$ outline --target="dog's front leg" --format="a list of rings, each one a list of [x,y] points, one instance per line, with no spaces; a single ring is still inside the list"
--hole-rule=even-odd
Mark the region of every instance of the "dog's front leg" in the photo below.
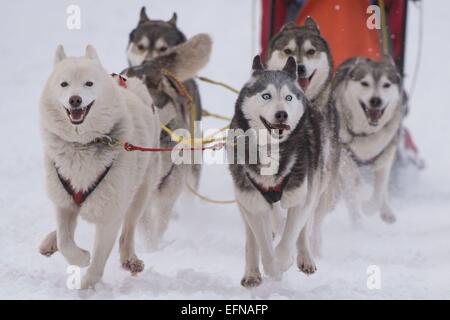
[[[85,267],[89,265],[90,257],[89,252],[80,248],[75,244],[74,239],[74,234],[78,213],[77,211],[65,208],[57,208],[56,212],[57,224],[56,236],[57,240],[57,247],[61,253],[71,265],[76,265],[81,267]]]
[[[380,215],[383,221],[390,224],[395,222],[396,220],[395,216],[392,211],[389,207],[387,203],[389,182],[389,179],[395,155],[396,148],[392,147],[387,151],[385,157],[377,161],[374,166],[374,187],[372,197],[369,201],[365,202],[363,206],[365,212],[369,214],[380,212]]]
[[[39,250],[42,255],[49,257],[54,254],[58,250],[57,241],[57,233],[55,229],[54,231],[50,232],[41,243],[39,247]],[[75,213],[76,214],[71,214],[69,220],[69,227],[70,235],[71,239],[74,239],[74,236],[77,223],[77,216],[79,216]]]
[[[268,211],[251,212],[239,204],[240,209],[243,217],[250,228],[253,234],[260,249],[263,268],[265,273],[269,276],[276,277],[279,273],[275,267],[274,260],[274,253],[272,241],[272,231],[270,217]]]
[[[246,262],[245,271],[244,275],[241,281],[241,285],[245,287],[255,287],[260,285],[262,281],[260,270],[259,271],[260,252],[255,236],[249,225],[244,217],[243,218],[245,226],[246,237],[245,254],[245,258]]]
[[[341,154],[339,178],[339,182],[343,190],[343,195],[351,220],[352,225],[356,227],[360,226],[361,222],[362,204],[365,199],[369,198],[369,194],[366,190],[366,185],[363,181],[360,170],[356,163],[348,154],[344,149]]]
[[[94,288],[96,283],[102,278],[106,262],[113,247],[118,234],[121,223],[121,219],[114,215],[113,218],[106,222],[100,222],[96,224],[96,230],[92,262],[82,280],[81,289],[85,289]]]
[[[133,202],[125,215],[125,219],[122,228],[122,232],[119,243],[120,256],[120,260],[123,268],[129,270],[132,275],[143,271],[144,267],[143,261],[138,258],[135,252],[135,232],[138,221],[144,210],[148,205],[148,197],[151,192],[148,183],[144,183],[138,190]]]
[[[301,231],[310,215],[310,213],[307,206],[297,205],[297,206],[289,208],[288,211],[285,228],[280,241],[276,248],[275,253],[275,257],[277,268],[278,269],[283,272],[289,269],[289,267],[293,264],[294,260],[295,253],[296,241]]]
[[[298,251],[297,258],[297,265],[300,270],[304,273],[308,275],[313,274],[317,269],[314,261],[311,254],[310,244],[310,240],[315,221],[315,217],[311,216],[308,220],[305,225],[301,231],[297,241],[297,247]]]

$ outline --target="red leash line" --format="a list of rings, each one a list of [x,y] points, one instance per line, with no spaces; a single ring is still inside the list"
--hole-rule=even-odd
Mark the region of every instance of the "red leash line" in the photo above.
[[[124,143],[123,145],[124,149],[128,152],[134,151],[149,152],[170,152],[174,150],[182,151],[183,150],[195,151],[214,150],[214,151],[222,149],[225,144],[224,143],[220,143],[210,146],[195,148],[196,147],[180,148],[149,148],[138,146],[133,145],[129,143]]]

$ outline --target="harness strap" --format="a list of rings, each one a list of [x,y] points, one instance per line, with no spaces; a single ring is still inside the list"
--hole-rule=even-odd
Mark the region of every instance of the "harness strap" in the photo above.
[[[91,187],[86,191],[75,191],[71,184],[70,180],[68,180],[61,176],[55,164],[55,169],[57,173],[59,179],[64,188],[69,195],[72,196],[74,202],[79,206],[84,202],[87,198],[97,187],[105,177],[109,171],[112,166],[112,164],[111,164],[104,170],[102,174],[100,174]]]
[[[272,204],[277,202],[281,200],[284,188],[285,188],[289,179],[290,175],[288,175],[282,178],[280,182],[276,186],[272,187],[265,187],[259,184],[255,181],[251,177],[248,173],[246,173],[247,177],[249,180],[253,185],[261,194],[269,204]]]
[[[367,160],[362,160],[358,158],[358,157],[348,145],[344,145],[345,148],[355,163],[359,166],[366,166],[374,164],[384,153],[391,145],[395,140],[398,135],[398,131],[388,144],[377,154],[373,157]]]

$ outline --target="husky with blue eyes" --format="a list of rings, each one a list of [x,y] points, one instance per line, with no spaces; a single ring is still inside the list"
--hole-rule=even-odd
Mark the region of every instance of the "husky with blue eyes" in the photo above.
[[[241,283],[244,287],[258,286],[262,280],[259,268],[260,258],[266,275],[276,277],[289,268],[294,261],[297,253],[296,244],[298,236],[316,209],[323,189],[323,163],[321,134],[323,121],[320,113],[311,107],[298,83],[297,74],[297,63],[293,57],[288,58],[282,70],[265,70],[258,55],[253,62],[253,71],[250,79],[241,90],[235,106],[235,112],[230,128],[228,153],[230,168],[234,183],[236,199],[245,225],[246,235],[246,267]],[[288,210],[287,220],[280,240],[275,250],[273,244],[273,217],[278,207]],[[300,252],[300,260],[311,262],[310,254],[308,250]]]

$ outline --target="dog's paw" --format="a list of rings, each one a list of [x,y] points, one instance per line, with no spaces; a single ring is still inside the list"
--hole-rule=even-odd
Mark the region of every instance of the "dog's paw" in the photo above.
[[[89,266],[90,262],[90,253],[86,250],[80,249],[82,248],[77,248],[77,250],[76,250],[69,255],[66,256],[68,263],[72,265],[76,265],[80,267],[85,267]]]
[[[122,262],[122,267],[127,270],[133,275],[135,275],[143,271],[145,266],[144,262],[136,257],[137,256],[133,255],[134,256],[124,262]]]
[[[380,216],[383,221],[388,224],[392,224],[396,222],[396,216],[391,212],[381,212]]]
[[[58,250],[57,245],[56,233],[57,232],[53,231],[43,240],[39,247],[39,251],[41,255],[43,255],[47,257],[49,257],[54,254]]]
[[[306,274],[306,275],[310,275],[316,272],[317,270],[317,268],[313,260],[309,255],[299,254],[297,258],[297,265],[300,271]]]
[[[294,254],[290,252],[289,251],[279,247],[277,247],[275,251],[275,263],[276,269],[280,272],[284,272],[286,271],[291,267],[294,262]]]
[[[252,275],[246,275],[242,278],[241,283],[242,286],[246,288],[252,288],[257,287],[262,283],[262,279],[261,274],[254,274]]]

